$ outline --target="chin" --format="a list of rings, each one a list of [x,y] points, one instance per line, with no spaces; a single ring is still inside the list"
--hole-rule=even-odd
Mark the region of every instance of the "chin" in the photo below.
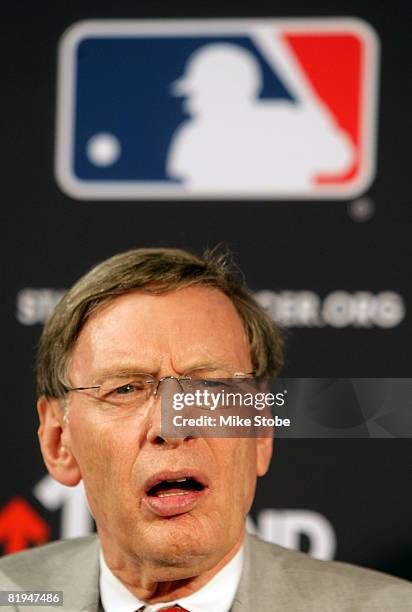
[[[196,529],[192,521],[182,516],[167,519],[167,524],[156,525],[145,532],[145,537],[136,539],[136,550],[141,554],[143,546],[147,553],[147,557],[151,557],[153,561],[165,567],[186,567],[200,564],[207,567],[209,558],[211,568],[214,564],[216,555],[220,557],[223,538],[219,537],[218,530],[215,531],[213,536],[202,529]]]

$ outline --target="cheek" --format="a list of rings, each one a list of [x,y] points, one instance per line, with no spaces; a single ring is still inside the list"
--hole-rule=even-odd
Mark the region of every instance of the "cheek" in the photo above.
[[[248,511],[253,500],[256,484],[256,441],[253,439],[247,439],[237,440],[225,440],[226,450],[223,446],[223,452],[225,452],[225,472],[227,475],[227,488],[225,494],[228,503],[232,503],[244,512]],[[228,491],[231,491],[231,498],[229,501]],[[231,447],[229,452],[229,446]]]
[[[244,475],[243,484],[243,497],[245,505],[244,511],[248,512],[253,502],[256,488],[257,475],[256,454],[256,439],[246,439],[247,445],[245,450],[243,471]]]
[[[89,495],[94,494],[100,498],[112,495],[114,490],[123,488],[127,484],[136,455],[136,440],[133,441],[133,430],[123,427],[119,432],[119,425],[110,421],[105,421],[89,418],[73,409],[69,419],[71,447],[74,456],[79,466],[84,483]]]

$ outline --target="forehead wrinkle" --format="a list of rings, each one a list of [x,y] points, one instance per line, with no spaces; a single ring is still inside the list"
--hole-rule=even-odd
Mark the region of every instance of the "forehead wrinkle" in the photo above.
[[[179,371],[180,370],[175,370],[181,374],[188,374],[195,371],[200,370],[211,370],[224,369],[230,367],[230,364],[222,361],[211,360],[205,359],[198,359],[198,360],[188,364],[185,368]]]
[[[244,353],[249,357],[249,348],[244,328],[235,307],[225,295],[210,289],[202,288],[202,292],[207,291],[209,296],[198,295],[192,304],[187,305],[186,297],[194,294],[188,289],[162,296],[149,296],[133,295],[121,296],[96,313],[85,325],[78,340],[86,341],[91,357],[88,361],[93,378],[118,372],[142,372],[158,376],[188,373],[193,370],[222,367],[226,369],[241,368],[237,358]],[[131,318],[128,333],[124,332],[126,315]],[[140,306],[142,306],[142,323],[140,319]],[[80,373],[85,369],[80,367],[75,369]],[[152,319],[156,314],[156,326]],[[220,316],[216,317],[216,307]]]
[[[159,372],[158,367],[154,370],[150,371],[146,368],[133,365],[124,365],[117,367],[112,367],[102,368],[93,373],[92,382],[96,382],[110,378],[119,378],[126,377],[138,374],[146,374],[156,377]],[[181,375],[185,375],[200,370],[210,370],[229,369],[233,366],[225,362],[200,359],[195,362],[189,363],[187,366],[180,370],[174,367],[172,368],[173,372]]]

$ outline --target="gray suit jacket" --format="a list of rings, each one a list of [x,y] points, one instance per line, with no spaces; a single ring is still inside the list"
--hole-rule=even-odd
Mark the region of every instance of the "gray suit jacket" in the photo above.
[[[245,547],[245,564],[239,588],[230,612],[412,612],[412,584],[380,573],[341,563],[313,560],[307,555],[263,542],[248,534]],[[64,606],[54,609],[66,612],[102,612],[99,596],[99,542],[96,535],[84,538],[57,542],[28,551],[4,557],[0,561],[0,590],[64,590]],[[17,607],[13,610],[40,612],[44,607]]]

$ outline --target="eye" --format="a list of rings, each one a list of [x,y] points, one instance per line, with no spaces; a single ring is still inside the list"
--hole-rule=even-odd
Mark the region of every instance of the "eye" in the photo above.
[[[133,393],[144,391],[145,387],[144,383],[142,382],[136,381],[138,382],[134,382],[128,383],[119,387],[114,390],[115,395],[127,395]]]
[[[228,391],[236,388],[236,381],[227,378],[205,379],[201,381],[201,386],[211,389],[218,389]]]
[[[204,385],[203,386],[211,388],[216,388],[224,385],[223,381],[216,379],[217,380],[211,379],[204,379],[200,382]]]
[[[124,385],[116,389],[115,388],[115,393],[121,395],[128,394],[134,391],[135,389],[134,385],[129,383],[129,384]]]

